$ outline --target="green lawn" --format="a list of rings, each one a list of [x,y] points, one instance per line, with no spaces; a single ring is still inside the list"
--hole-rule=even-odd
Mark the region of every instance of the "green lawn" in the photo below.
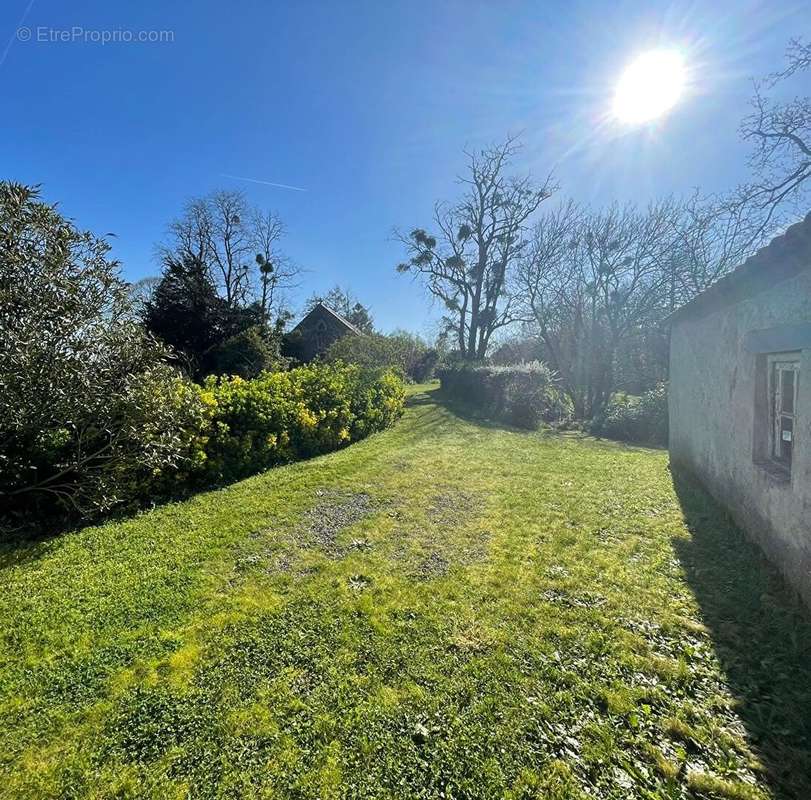
[[[290,466],[123,521],[73,532],[46,542],[6,544],[0,553],[0,797],[229,797],[662,798],[811,798],[811,624],[774,574],[710,501],[687,483],[673,484],[665,452],[606,443],[574,435],[518,433],[457,416],[424,391],[414,392],[405,417],[395,428],[335,454]]]

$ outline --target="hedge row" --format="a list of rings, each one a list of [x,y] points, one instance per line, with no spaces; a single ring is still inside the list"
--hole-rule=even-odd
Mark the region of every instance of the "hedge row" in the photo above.
[[[444,368],[437,371],[443,393],[452,400],[465,404],[488,416],[522,428],[535,429],[543,422],[559,421],[570,416],[571,410],[565,397],[556,384],[554,373],[542,361],[516,365],[502,366],[492,366],[461,364]]]
[[[404,389],[402,381],[391,370],[369,371],[355,365],[318,363],[284,372],[266,373],[250,381],[236,377],[209,377],[199,394],[208,411],[209,420],[202,449],[204,458],[201,467],[209,478],[218,481],[240,478],[273,465],[329,452],[391,425],[403,411]]]
[[[325,355],[325,360],[358,364],[370,368],[392,368],[397,370],[410,381],[423,382],[432,378],[439,356],[436,350],[427,346],[419,337],[403,332],[397,332],[388,335],[372,334],[361,336],[343,336],[330,346]]]
[[[0,472],[0,500],[15,513],[46,515],[67,509],[87,518],[118,505],[175,495],[182,491],[236,480],[271,466],[332,451],[391,425],[404,409],[404,383],[391,371],[369,371],[353,365],[320,363],[283,372],[263,373],[251,381],[238,377],[211,377],[201,386],[184,379],[165,365],[143,373],[122,389],[121,398],[102,423],[91,420],[55,420],[50,430],[39,432],[34,440],[11,444],[4,450]]]

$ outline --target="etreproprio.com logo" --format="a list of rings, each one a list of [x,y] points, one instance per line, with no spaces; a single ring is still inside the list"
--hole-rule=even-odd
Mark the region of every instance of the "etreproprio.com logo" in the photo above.
[[[69,28],[53,28],[45,26],[39,26],[33,29],[29,27],[21,27],[16,30],[16,39],[21,42],[54,43],[84,43],[105,45],[109,44],[132,43],[170,43],[174,41],[174,31],[168,30],[95,29],[78,26],[73,26]]]

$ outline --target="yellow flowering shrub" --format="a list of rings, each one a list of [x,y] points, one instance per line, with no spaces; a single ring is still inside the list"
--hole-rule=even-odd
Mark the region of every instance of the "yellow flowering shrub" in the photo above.
[[[263,373],[251,380],[234,377],[210,377],[199,391],[207,407],[213,407],[210,427],[205,433],[204,456],[201,472],[208,480],[225,481],[240,478],[270,466],[331,451],[390,425],[402,414],[404,402],[404,385],[391,370],[369,371],[354,365],[317,363],[285,372]]]

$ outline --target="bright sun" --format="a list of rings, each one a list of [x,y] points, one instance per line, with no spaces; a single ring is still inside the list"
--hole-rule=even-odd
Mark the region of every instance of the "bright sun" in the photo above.
[[[685,67],[681,56],[676,50],[654,50],[642,54],[626,68],[617,86],[614,98],[613,113],[621,122],[629,124],[639,124],[653,120],[667,112],[678,100],[683,90],[685,82]]]

